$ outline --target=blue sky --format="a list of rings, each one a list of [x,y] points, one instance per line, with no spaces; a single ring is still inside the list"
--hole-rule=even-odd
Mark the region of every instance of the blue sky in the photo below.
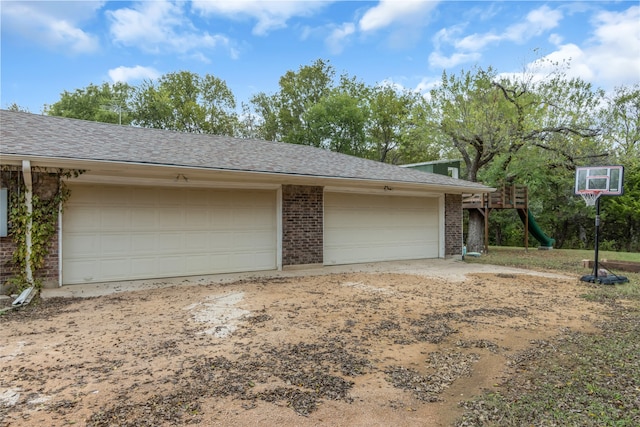
[[[502,73],[517,73],[541,58],[572,61],[569,76],[578,76],[606,90],[640,82],[640,1],[433,1],[411,0],[351,1],[273,1],[251,0],[215,1],[27,1],[1,0],[1,81],[0,108],[14,103],[40,114],[44,105],[56,102],[62,92],[105,82],[124,81],[134,84],[171,72],[186,70],[202,75],[211,74],[225,81],[240,103],[259,92],[272,93],[278,90],[278,80],[287,70],[296,70],[320,58],[329,61],[339,74],[346,73],[369,84],[392,83],[408,89],[425,91],[439,83],[443,70],[453,72],[491,65]]]

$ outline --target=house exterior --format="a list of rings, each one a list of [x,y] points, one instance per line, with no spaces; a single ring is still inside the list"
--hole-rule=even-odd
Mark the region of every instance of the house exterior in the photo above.
[[[429,172],[449,176],[455,178],[459,178],[461,161],[459,160],[440,160],[438,161],[434,161],[400,165],[402,167],[410,168],[418,170],[425,172]]]
[[[58,285],[281,269],[301,265],[326,265],[445,257],[462,253],[462,194],[493,191],[480,184],[362,159],[308,146],[122,126],[0,110],[0,162],[2,166],[2,188],[11,192],[17,181],[29,182],[38,196],[46,199],[57,190],[59,169],[81,171],[80,175],[63,179],[71,194],[61,214],[44,269],[36,273],[49,284]],[[11,276],[10,261],[15,246],[10,236],[0,237],[0,282]]]

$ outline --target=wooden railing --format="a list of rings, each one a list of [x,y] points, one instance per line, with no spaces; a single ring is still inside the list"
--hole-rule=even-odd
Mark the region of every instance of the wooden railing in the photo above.
[[[483,194],[463,194],[463,199],[462,204],[464,209],[481,209],[485,208],[492,209],[524,209],[528,208],[528,195],[526,186],[516,185],[510,186],[503,186],[493,193]]]

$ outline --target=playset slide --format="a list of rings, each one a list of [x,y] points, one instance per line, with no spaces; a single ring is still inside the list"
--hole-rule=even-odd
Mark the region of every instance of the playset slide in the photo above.
[[[551,238],[544,233],[539,226],[535,220],[530,210],[528,210],[528,229],[530,234],[539,242],[541,247],[551,248],[555,242],[555,239]],[[517,211],[523,223],[526,224],[527,219],[525,215],[524,210],[518,209]]]

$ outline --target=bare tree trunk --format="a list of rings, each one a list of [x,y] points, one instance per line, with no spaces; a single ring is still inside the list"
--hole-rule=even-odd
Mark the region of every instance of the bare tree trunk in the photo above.
[[[468,236],[467,241],[467,250],[470,252],[484,252],[484,217],[481,212],[475,209],[470,209],[469,213]]]

